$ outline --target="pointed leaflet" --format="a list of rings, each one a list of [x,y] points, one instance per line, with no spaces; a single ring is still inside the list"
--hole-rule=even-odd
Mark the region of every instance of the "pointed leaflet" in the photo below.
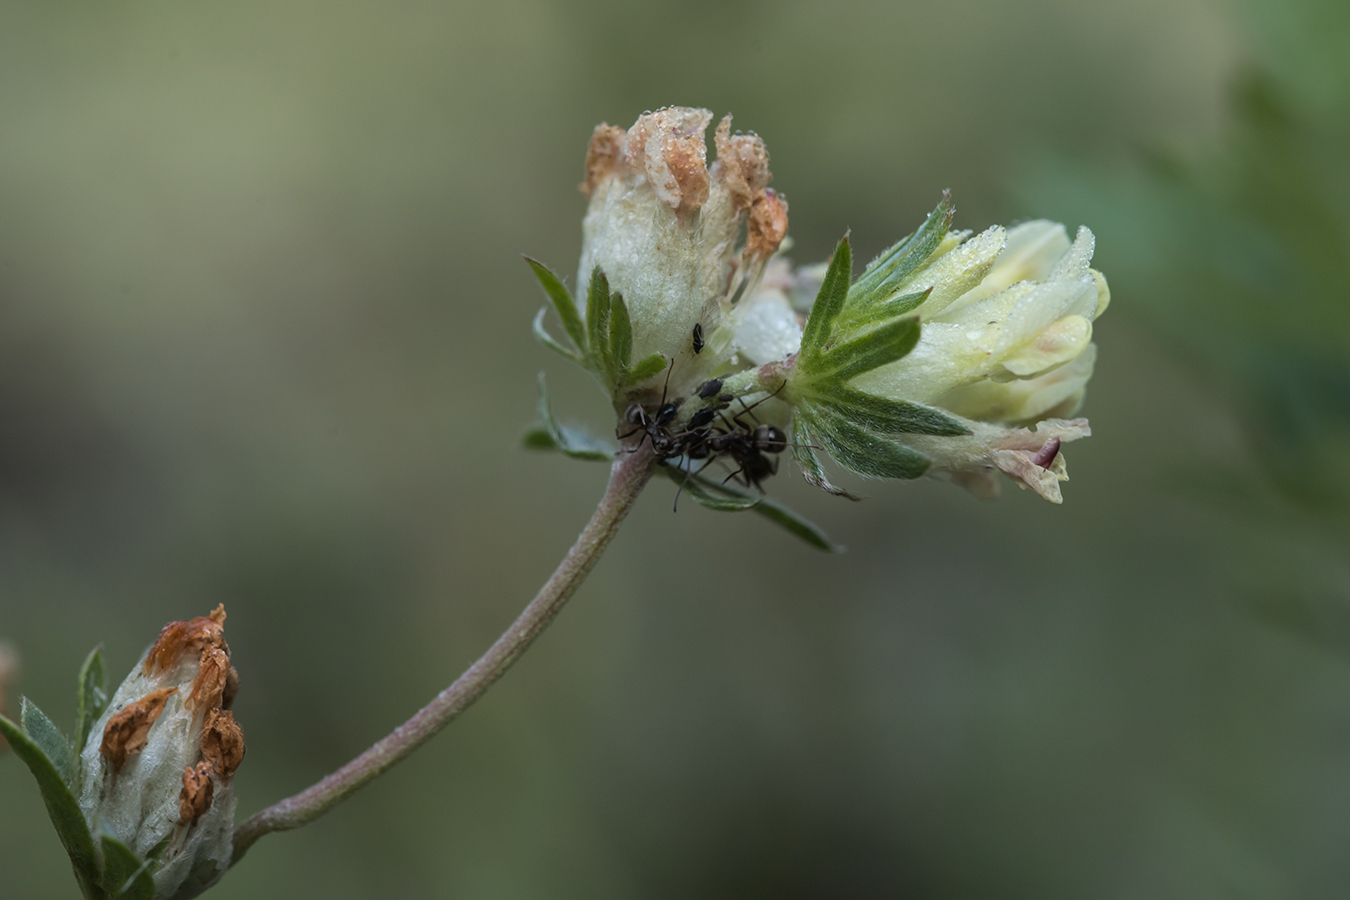
[[[16,756],[26,764],[34,776],[52,822],[74,866],[76,874],[87,894],[98,881],[98,866],[93,842],[87,825],[73,793],[43,749],[22,729],[4,716],[0,716],[0,733],[5,737]]]
[[[101,884],[111,900],[154,900],[155,886],[150,870],[153,864],[151,860],[143,861],[126,845],[109,835],[101,836],[100,843],[104,860],[104,870]]]
[[[829,552],[841,552],[842,548],[832,542],[820,528],[786,507],[767,497],[758,497],[714,482],[697,475],[686,477],[687,473],[677,467],[663,466],[657,470],[685,489],[699,504],[718,511],[738,511],[751,510],[763,516],[814,547]]]
[[[847,234],[837,246],[810,312],[803,332],[800,353],[803,358],[817,355],[826,349],[834,320],[839,314],[848,295],[852,267],[849,240]]]
[[[791,447],[794,459],[802,468],[804,479],[810,484],[834,495],[857,501],[862,499],[848,491],[834,485],[829,481],[822,464],[816,452],[815,435],[806,421],[807,415],[800,411],[793,418]]]
[[[666,365],[666,358],[661,353],[654,353],[643,359],[628,371],[626,380],[631,385],[637,385],[664,370]]]
[[[911,479],[920,477],[929,467],[930,462],[924,455],[906,446],[878,436],[848,421],[831,410],[812,409],[811,413],[814,426],[823,444],[840,464],[860,474],[886,478]]]
[[[610,352],[618,371],[626,374],[631,362],[632,340],[632,331],[628,311],[622,295],[616,292],[610,296],[610,315],[609,332]]]
[[[970,435],[970,430],[957,419],[941,410],[909,401],[894,400],[845,387],[834,387],[827,398],[831,407],[847,420],[867,430],[883,434],[918,434],[948,436]]]
[[[609,334],[611,309],[611,297],[606,276],[597,266],[592,274],[587,302],[586,323],[592,363],[597,371],[608,377],[611,386],[617,381],[617,371],[611,349]]]
[[[86,743],[92,723],[103,713],[108,700],[105,688],[105,674],[100,644],[90,653],[81,667],[77,688],[77,723],[74,746],[74,755],[78,758]]]
[[[548,308],[544,307],[539,310],[532,324],[533,332],[537,340],[546,347],[575,362],[584,364],[584,359],[572,351],[567,349],[549,334],[544,325],[544,317]]]
[[[869,317],[879,321],[907,314],[913,311],[923,304],[932,292],[933,288],[929,287],[921,291],[897,296],[877,304],[869,309]]]
[[[850,290],[850,303],[863,307],[890,299],[889,294],[906,278],[919,268],[931,255],[946,235],[954,212],[949,192],[944,192],[941,201],[918,230],[889,249],[871,263]]]
[[[576,350],[584,357],[588,354],[586,330],[572,297],[560,280],[543,264],[529,257],[525,258],[550,300]]]
[[[832,381],[842,384],[862,374],[906,356],[919,341],[920,327],[917,316],[899,319],[876,328],[863,335],[830,348],[811,369],[814,381],[826,375]]]
[[[75,777],[76,767],[75,757],[68,740],[55,724],[34,704],[25,697],[21,704],[21,725],[25,732],[39,747],[53,764],[68,787],[74,792],[78,792],[79,786]]]
[[[532,449],[555,449],[569,456],[576,458],[607,461],[613,458],[616,448],[604,441],[590,436],[583,431],[562,426],[554,419],[551,412],[544,373],[539,374],[539,394],[537,407],[540,423],[529,430],[524,437],[525,446]]]

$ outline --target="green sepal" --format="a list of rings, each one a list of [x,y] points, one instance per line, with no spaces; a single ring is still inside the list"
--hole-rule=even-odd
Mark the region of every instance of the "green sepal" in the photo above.
[[[949,192],[944,191],[942,199],[918,230],[891,247],[870,264],[849,291],[849,306],[864,310],[874,304],[889,301],[892,294],[900,284],[926,262],[947,234],[954,212]]]
[[[597,265],[592,274],[587,301],[586,318],[591,361],[598,372],[607,377],[611,385],[616,384],[618,372],[611,349],[610,338],[611,297],[606,276]]]
[[[629,385],[637,385],[664,370],[667,363],[666,359],[661,353],[653,353],[642,360],[628,370],[626,380]]]
[[[618,449],[602,439],[596,438],[579,429],[565,427],[558,423],[551,413],[544,372],[539,374],[539,392],[537,411],[540,421],[529,429],[523,437],[523,445],[529,449],[556,450],[574,458],[607,461],[612,460]]]
[[[666,465],[658,468],[660,472],[677,484],[700,505],[718,511],[755,511],[810,545],[827,552],[842,552],[843,548],[836,544],[816,525],[783,505],[767,497],[752,495],[687,472],[677,467]]]
[[[812,427],[830,453],[840,464],[857,473],[870,476],[903,479],[914,479],[924,474],[931,463],[926,456],[906,446],[879,436],[847,420],[835,412],[816,409],[810,413]],[[799,410],[797,414],[802,415],[806,410]]]
[[[618,371],[626,375],[631,362],[632,350],[632,330],[628,310],[621,294],[616,292],[610,295],[610,309],[609,334],[610,354]]]
[[[75,776],[76,768],[74,755],[69,741],[56,725],[34,704],[25,697],[21,702],[21,725],[24,731],[43,752],[56,768],[64,783],[74,792],[79,792],[79,783]]]
[[[910,401],[895,400],[846,387],[834,387],[828,395],[828,402],[832,410],[859,427],[881,434],[917,434],[941,436],[959,436],[971,434],[970,430],[956,418],[941,410]]]
[[[834,322],[841,311],[848,296],[852,274],[851,251],[847,234],[838,244],[811,309],[804,329],[800,350],[800,359],[805,359],[819,355],[828,345]]]
[[[526,256],[525,258],[546,293],[566,332],[577,351],[579,356],[583,358],[588,355],[588,349],[586,330],[571,294],[553,272],[540,262]]]
[[[104,863],[104,870],[101,885],[109,900],[154,900],[155,886],[151,873],[155,859],[142,860],[129,847],[110,835],[104,833],[100,840]]]
[[[931,286],[920,291],[899,295],[875,305],[869,312],[869,318],[881,321],[908,314],[916,309],[926,301],[934,289]]]
[[[548,307],[541,307],[532,324],[534,336],[544,346],[577,363],[585,364],[583,358],[573,351],[569,350],[549,334],[544,325],[544,318]]]
[[[101,651],[103,646],[99,645],[91,651],[82,665],[79,675],[77,689],[77,721],[74,746],[74,754],[77,759],[85,746],[93,723],[101,716],[106,707],[108,700],[105,687],[105,670]]]
[[[802,467],[804,479],[811,485],[834,495],[857,501],[861,498],[846,490],[833,485],[828,478],[816,450],[814,434],[802,415],[796,415],[793,420],[791,448],[794,460]]]
[[[828,378],[842,384],[862,374],[906,356],[918,342],[920,334],[919,318],[913,316],[894,320],[852,339],[832,347],[812,361],[809,371],[811,379]]]
[[[71,859],[77,877],[86,897],[101,897],[102,893],[97,886],[99,881],[99,867],[92,837],[74,794],[42,747],[20,727],[5,717],[0,715],[0,730],[17,757],[26,764],[34,776],[50,818],[62,843]]]

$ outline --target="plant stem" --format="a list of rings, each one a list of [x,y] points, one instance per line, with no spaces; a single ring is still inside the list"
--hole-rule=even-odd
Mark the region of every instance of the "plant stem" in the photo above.
[[[656,460],[648,447],[621,453],[613,465],[606,491],[585,529],[538,594],[490,648],[452,684],[398,728],[356,758],[307,789],[255,814],[235,830],[232,864],[237,863],[257,839],[268,833],[297,828],[310,822],[410,754],[477,700],[525,651],[554,618],[594,566],[654,471]]]

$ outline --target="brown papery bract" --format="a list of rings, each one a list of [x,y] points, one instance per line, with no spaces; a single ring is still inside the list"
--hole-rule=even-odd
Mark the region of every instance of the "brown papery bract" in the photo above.
[[[786,202],[774,190],[766,189],[755,200],[751,208],[747,227],[746,254],[753,259],[766,259],[775,253],[787,233],[788,219]]]
[[[120,770],[132,754],[140,752],[146,745],[150,728],[163,712],[169,696],[177,692],[177,688],[167,688],[154,691],[128,705],[110,717],[104,729],[100,752],[113,766],[114,771]]]
[[[147,655],[143,670],[144,674],[149,675],[157,671],[162,672],[176,666],[186,652],[201,653],[209,648],[227,649],[223,636],[223,625],[227,616],[222,603],[208,617],[195,617],[190,620],[172,622],[164,626],[159,637]]]
[[[187,702],[188,708],[213,708],[221,706],[231,667],[226,652],[220,649],[212,647],[205,650],[202,654],[198,673],[193,683]]]
[[[243,732],[230,712],[212,708],[208,713],[203,728],[201,740],[201,752],[206,761],[210,762],[222,780],[229,780],[242,762],[246,751]]]
[[[209,809],[214,795],[214,784],[212,780],[212,768],[211,763],[204,761],[192,767],[185,768],[182,778],[183,787],[180,796],[180,823],[185,825],[193,823]]]

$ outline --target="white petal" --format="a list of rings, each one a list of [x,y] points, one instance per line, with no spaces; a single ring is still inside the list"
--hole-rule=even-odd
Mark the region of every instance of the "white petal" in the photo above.
[[[782,359],[798,351],[801,344],[802,330],[796,315],[785,295],[777,291],[761,291],[739,316],[733,340],[734,348],[752,362],[760,364]]]

